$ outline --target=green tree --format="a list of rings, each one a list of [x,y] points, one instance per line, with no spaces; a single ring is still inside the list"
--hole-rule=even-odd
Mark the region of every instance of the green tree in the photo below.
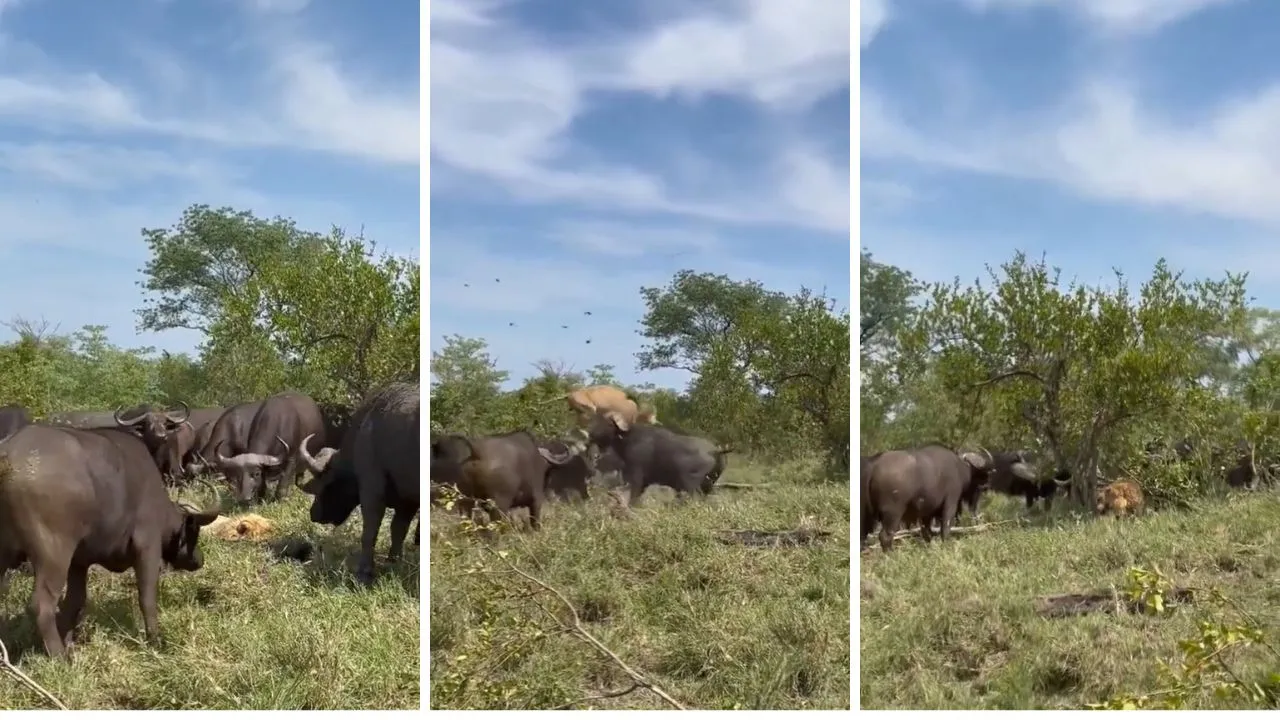
[[[999,444],[1028,440],[1044,447],[1059,467],[1070,468],[1077,479],[1072,491],[1079,502],[1090,496],[1101,453],[1132,454],[1136,430],[1169,438],[1204,432],[1218,412],[1215,397],[1198,382],[1204,370],[1203,340],[1241,323],[1245,313],[1244,278],[1228,275],[1225,280],[1186,282],[1161,260],[1135,296],[1118,272],[1116,289],[1059,284],[1059,271],[1018,254],[998,273],[988,268],[991,287],[935,284],[916,326],[903,335],[908,351],[932,355],[932,368],[950,396],[952,406],[968,410],[957,414],[964,422],[952,430],[950,440]]]

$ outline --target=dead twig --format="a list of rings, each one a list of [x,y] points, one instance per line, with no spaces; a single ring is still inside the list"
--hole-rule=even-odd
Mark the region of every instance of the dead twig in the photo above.
[[[619,697],[623,696],[641,688],[639,684],[634,683],[629,687],[621,690],[588,697],[580,698],[555,708],[557,710],[566,710],[571,709],[575,706],[594,701]]]
[[[749,490],[770,487],[772,483],[764,483],[752,484],[725,482],[719,482],[714,487],[718,489],[745,490]]]
[[[1115,614],[1128,613],[1140,613],[1142,609],[1139,603],[1125,600],[1118,592],[1111,590],[1086,593],[1072,593],[1040,597],[1035,602],[1037,614],[1046,617],[1067,617],[1099,612]],[[1171,606],[1191,603],[1194,599],[1193,587],[1177,587],[1165,594],[1167,606]]]
[[[10,659],[7,648],[0,640],[0,662],[6,670],[32,689],[49,701],[60,710],[69,710],[60,700],[14,665]]]
[[[997,527],[1013,524],[1019,524],[1023,521],[1016,519],[973,525],[953,526],[950,531],[952,535],[961,535],[985,532]],[[917,527],[899,531],[894,536],[895,540],[919,536],[921,528]]]
[[[684,706],[652,681],[628,665],[615,653],[607,647],[583,626],[576,608],[560,591],[521,569],[493,548],[486,546],[485,550],[508,567],[511,571],[555,596],[569,612],[571,620],[568,628],[600,653],[609,659],[628,675],[637,686],[645,688],[656,695],[676,710],[687,710]]]

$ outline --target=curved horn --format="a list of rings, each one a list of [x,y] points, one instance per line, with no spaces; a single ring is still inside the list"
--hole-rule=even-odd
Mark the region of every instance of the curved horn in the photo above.
[[[571,452],[559,453],[555,453],[543,447],[539,447],[538,449],[541,456],[546,460],[555,465],[562,465],[571,461],[573,456]]]
[[[285,450],[280,456],[272,455],[267,456],[270,460],[263,463],[265,465],[278,466],[286,462],[292,450],[290,446],[278,433],[275,437],[284,446]]]
[[[190,413],[190,409],[186,402],[182,401],[178,401],[181,406],[183,412],[180,418],[176,417],[172,411],[165,413],[165,417],[175,424],[180,424],[186,421],[189,417]]]
[[[124,410],[124,406],[119,406],[113,413],[113,419],[119,426],[130,426],[135,424],[146,415],[146,410],[137,416],[126,420],[120,416]]]
[[[988,465],[992,464],[995,461],[991,453],[981,445],[977,445],[978,449],[982,452]]]
[[[303,439],[299,447],[298,454],[300,458],[314,475],[318,475],[323,472],[329,463],[332,456],[330,453],[323,461],[312,456],[307,449],[308,442],[315,434],[314,432]],[[322,449],[321,455],[325,455]]]

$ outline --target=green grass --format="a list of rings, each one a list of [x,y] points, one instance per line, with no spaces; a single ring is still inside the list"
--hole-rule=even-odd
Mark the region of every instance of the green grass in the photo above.
[[[849,486],[806,482],[815,470],[807,465],[767,468],[738,461],[730,465],[723,482],[772,484],[766,488],[718,492],[706,501],[677,502],[667,488],[650,488],[632,517],[617,517],[607,493],[594,485],[592,499],[583,505],[550,504],[540,532],[503,530],[491,543],[517,566],[562,592],[576,608],[586,629],[622,660],[691,709],[840,709],[849,707]],[[485,541],[460,529],[456,514],[432,510],[431,631],[431,704],[436,709],[547,709],[630,687],[631,682],[618,666],[575,635],[564,633],[540,604],[562,621],[568,614],[547,591],[539,592],[484,549]],[[721,544],[714,532],[723,529],[785,530],[797,528],[802,522],[833,533],[823,542],[808,547],[760,548]],[[618,697],[574,704],[576,708],[649,709],[669,707],[649,691],[640,690]]]
[[[154,649],[145,643],[133,572],[116,575],[95,567],[90,573],[86,611],[70,665],[47,657],[27,608],[31,590],[30,571],[11,573],[11,589],[0,608],[0,634],[20,668],[72,709],[415,709],[420,707],[420,645],[419,554],[409,538],[400,568],[386,566],[387,521],[378,545],[378,580],[371,590],[356,590],[349,580],[359,542],[359,511],[337,531],[308,521],[309,496],[295,491],[285,503],[270,503],[251,510],[276,522],[279,536],[303,536],[315,543],[316,555],[305,565],[273,557],[266,543],[201,538],[206,566],[193,574],[165,570],[160,582],[159,623],[164,645]],[[6,671],[0,670],[0,709],[32,709],[50,706]]]
[[[1158,661],[1180,666],[1179,640],[1198,638],[1198,618],[1233,619],[1205,603],[1161,616],[1098,614],[1052,619],[1037,616],[1033,604],[1038,596],[1124,588],[1129,567],[1158,567],[1176,585],[1219,589],[1245,609],[1264,627],[1274,646],[1280,642],[1280,498],[1270,492],[1204,501],[1195,512],[1163,512],[1128,520],[1055,518],[1054,526],[998,529],[927,546],[917,541],[898,542],[893,553],[884,555],[872,535],[873,550],[861,556],[860,707],[867,709],[1021,709],[1078,708],[1122,695],[1138,695],[1162,689]],[[1247,651],[1230,662],[1246,678],[1260,679],[1280,669],[1266,654]],[[1206,692],[1192,699],[1191,708],[1242,707],[1242,700],[1216,700]],[[1026,515],[1022,504],[996,499],[986,515]]]

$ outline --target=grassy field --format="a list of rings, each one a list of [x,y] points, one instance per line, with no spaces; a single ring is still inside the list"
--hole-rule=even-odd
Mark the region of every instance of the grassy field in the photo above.
[[[11,589],[0,610],[0,635],[20,668],[72,709],[416,709],[420,707],[420,646],[419,551],[407,540],[405,557],[398,569],[386,566],[387,522],[378,542],[379,579],[371,591],[354,590],[349,579],[359,541],[359,512],[337,531],[310,523],[307,514],[311,498],[297,491],[284,503],[270,503],[254,510],[277,523],[278,537],[304,536],[315,544],[316,554],[307,565],[275,558],[268,543],[201,538],[206,566],[196,573],[165,572],[160,584],[159,623],[165,644],[157,650],[145,644],[133,573],[114,575],[96,567],[91,571],[82,634],[70,665],[47,658],[27,608],[32,587],[29,571],[12,574]],[[0,669],[0,709],[49,708],[47,703],[8,673]]]
[[[571,704],[576,708],[649,709],[669,707],[657,695],[642,689],[612,698],[578,701],[628,689],[633,683],[616,662],[562,627],[569,612],[549,593],[514,572],[496,553],[501,551],[513,565],[561,592],[575,607],[584,628],[629,667],[638,671],[686,707],[709,709],[837,709],[849,707],[849,486],[817,485],[799,479],[815,471],[802,465],[769,469],[744,463],[736,455],[722,481],[737,483],[771,483],[768,487],[717,493],[705,501],[678,503],[666,488],[651,488],[630,517],[604,490],[593,487],[592,500],[580,505],[554,504],[546,511],[540,533],[503,531],[489,544],[460,528],[456,514],[432,510],[431,628],[431,706],[440,709],[546,709]],[[717,529],[787,530],[803,524],[833,532],[824,542],[806,547],[761,548],[719,543]]]
[[[1181,667],[1180,641],[1200,638],[1197,622],[1202,619],[1240,624],[1240,617],[1200,599],[1162,616],[1098,613],[1050,620],[1035,613],[1036,597],[1125,587],[1130,567],[1158,567],[1174,585],[1219,589],[1263,626],[1272,647],[1280,647],[1280,501],[1272,492],[1206,501],[1196,512],[1169,511],[1125,521],[1052,519],[1052,527],[996,529],[928,547],[917,541],[900,542],[887,557],[875,542],[861,562],[860,706],[867,709],[1023,709],[1076,708],[1121,696],[1158,692],[1170,686],[1157,672],[1160,660]],[[1241,679],[1260,681],[1280,669],[1280,658],[1256,646],[1222,656]],[[1264,704],[1237,697],[1221,699],[1206,691],[1191,695],[1190,708],[1263,708]],[[997,498],[987,517],[1026,515],[1020,504]]]

